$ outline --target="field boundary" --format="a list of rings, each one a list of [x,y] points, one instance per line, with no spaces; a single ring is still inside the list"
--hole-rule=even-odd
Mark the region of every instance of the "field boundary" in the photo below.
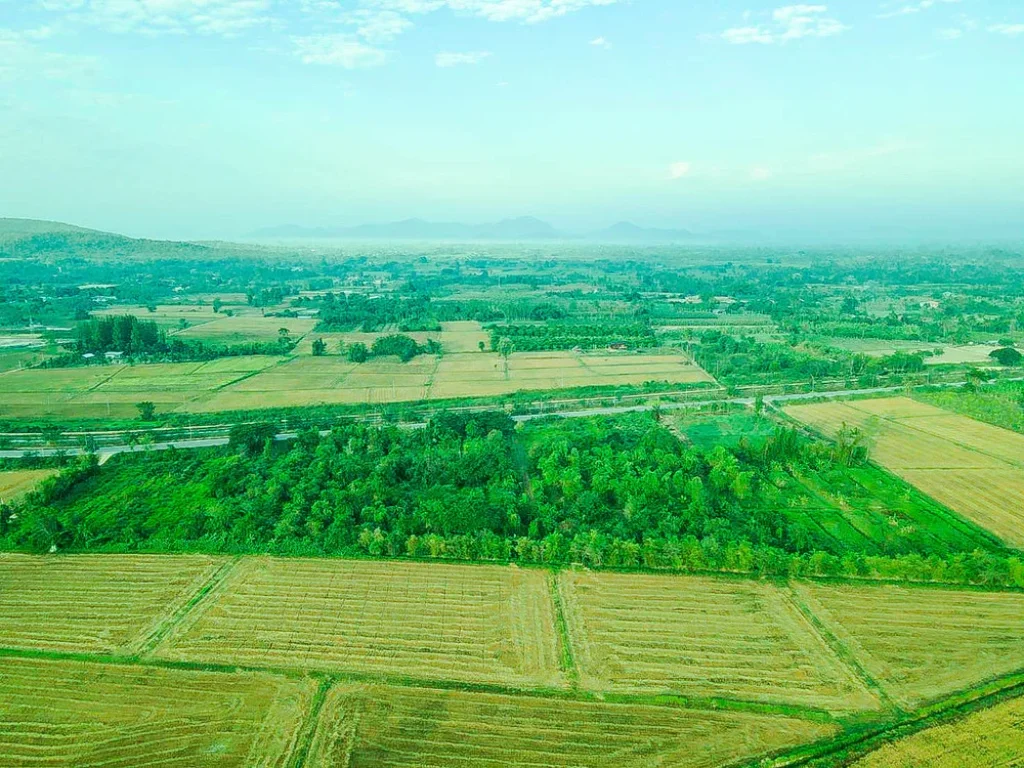
[[[384,685],[394,687],[441,691],[519,696],[526,698],[589,702],[599,701],[702,711],[729,711],[786,716],[819,722],[836,722],[838,717],[826,710],[797,704],[773,703],[718,697],[705,697],[670,694],[635,694],[540,687],[519,687],[488,683],[345,671],[307,667],[279,667],[166,659],[159,657],[109,654],[0,647],[0,658],[16,658],[80,662],[231,674],[243,672],[271,674],[291,679],[314,678],[331,680],[333,685],[345,683]]]
[[[841,768],[885,745],[926,730],[932,727],[960,720],[971,714],[1019,697],[1024,697],[1024,674],[1015,674],[990,683],[967,694],[958,694],[918,711],[914,714],[882,726],[855,727],[829,740],[796,748],[768,762],[762,761],[740,763],[741,768]]]
[[[319,724],[321,713],[327,697],[337,681],[332,677],[324,677],[320,681],[308,711],[299,727],[299,731],[293,753],[287,762],[287,768],[304,768],[308,759]]]
[[[780,591],[784,599],[792,605],[808,624],[811,629],[847,668],[851,670],[860,681],[873,694],[877,697],[885,710],[900,713],[905,712],[891,698],[883,686],[873,678],[853,654],[806,603],[795,590],[787,584]]]
[[[181,606],[164,621],[159,624],[150,635],[141,642],[137,656],[141,658],[152,654],[190,615],[197,606],[212,592],[225,581],[236,568],[242,558],[236,557],[220,565],[197,591]]]
[[[576,664],[571,635],[566,617],[565,610],[560,590],[560,572],[550,572],[547,576],[548,588],[553,606],[555,622],[559,647],[559,666],[568,679],[571,690],[576,691],[579,685],[579,671]]]

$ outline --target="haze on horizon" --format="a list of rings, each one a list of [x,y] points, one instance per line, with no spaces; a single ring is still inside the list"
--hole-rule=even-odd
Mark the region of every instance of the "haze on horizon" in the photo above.
[[[284,224],[337,227],[410,218],[477,223],[525,215],[537,216],[566,231],[591,231],[624,219],[649,227],[753,231],[776,237],[843,239],[997,240],[1024,237],[1024,6],[1011,0],[850,0],[805,4],[726,0],[710,8],[668,0],[0,0],[0,216],[51,219],[138,236],[185,238],[238,237],[262,227]]]

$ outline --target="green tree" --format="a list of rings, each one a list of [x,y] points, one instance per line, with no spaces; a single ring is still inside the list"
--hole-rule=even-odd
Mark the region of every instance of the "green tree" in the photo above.
[[[326,353],[327,345],[321,337],[312,342],[312,356],[324,356]]]
[[[151,421],[155,418],[156,408],[155,404],[151,401],[143,401],[136,404],[136,407],[139,412],[139,418],[144,421]]]
[[[347,359],[352,362],[357,363],[363,363],[369,358],[369,351],[366,345],[361,342],[355,342],[348,347],[347,352]]]
[[[988,356],[1001,365],[1007,367],[1013,367],[1020,366],[1024,358],[1021,352],[1011,347],[1004,347],[992,351]]]

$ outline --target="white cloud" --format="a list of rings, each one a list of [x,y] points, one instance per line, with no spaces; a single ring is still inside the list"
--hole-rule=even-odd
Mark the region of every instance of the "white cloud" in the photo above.
[[[916,143],[900,139],[889,139],[872,146],[818,153],[810,157],[809,167],[811,171],[822,172],[832,172],[861,167],[873,160],[900,154],[918,149],[920,145]]]
[[[36,42],[47,37],[38,35],[38,30],[17,31],[0,28],[0,82],[39,79],[80,83],[95,75],[99,66],[97,58],[65,54],[44,50]]]
[[[766,181],[772,177],[773,173],[769,168],[762,166],[756,166],[750,169],[750,179],[754,181]]]
[[[486,51],[478,51],[474,52],[464,52],[460,53],[452,52],[442,52],[437,54],[435,58],[436,67],[447,68],[464,65],[474,65],[479,63],[491,55],[491,53]]]
[[[597,47],[606,48],[606,49],[611,47],[610,43],[603,36],[595,38],[589,42],[589,45]]]
[[[364,43],[349,35],[337,34],[326,34],[292,38],[296,54],[303,63],[337,66],[347,69],[367,68],[382,65],[387,59],[387,52]]]
[[[692,171],[692,166],[691,162],[681,161],[673,163],[669,166],[669,178],[674,180],[682,178],[688,175]]]
[[[1015,36],[1024,35],[1024,23],[1007,24],[1003,23],[990,26],[988,31],[1009,36]]]
[[[878,14],[878,18],[890,18],[915,14],[922,12],[942,4],[956,4],[962,0],[918,0],[918,2],[908,3],[903,4]]]
[[[849,27],[832,17],[828,16],[828,7],[824,5],[797,4],[777,8],[771,13],[771,23],[744,26],[727,29],[721,34],[721,38],[729,43],[738,45],[753,44],[767,45],[792,41],[810,37],[830,37],[846,31]]]
[[[271,0],[43,0],[42,5],[46,10],[66,12],[70,18],[94,24],[115,33],[140,32],[154,34],[195,32],[201,34],[230,36],[271,21],[270,14]]]
[[[954,27],[949,28],[944,28],[936,31],[936,36],[941,40],[955,40],[961,38],[964,33],[962,29]]]

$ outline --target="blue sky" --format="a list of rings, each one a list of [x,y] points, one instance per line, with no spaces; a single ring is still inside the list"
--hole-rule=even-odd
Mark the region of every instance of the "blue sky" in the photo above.
[[[738,0],[701,3],[675,0],[0,0],[0,215],[52,218],[145,236],[230,237],[269,224],[341,225],[413,217],[474,222],[536,214],[566,229],[595,229],[625,218],[644,225],[845,239],[866,232],[933,239],[1024,235],[1024,5],[1018,0],[863,0],[795,5]]]

